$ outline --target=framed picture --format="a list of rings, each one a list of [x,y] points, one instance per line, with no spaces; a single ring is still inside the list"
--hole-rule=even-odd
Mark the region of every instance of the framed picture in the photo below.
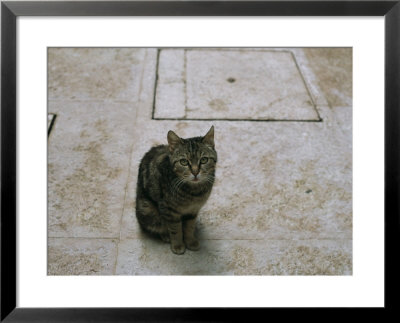
[[[396,1],[217,1],[21,2],[6,1],[2,2],[1,179],[1,319],[7,322],[28,321],[233,321],[274,308],[357,307],[394,308],[391,290],[396,284],[394,256],[398,251],[399,97],[399,26],[400,4]]]

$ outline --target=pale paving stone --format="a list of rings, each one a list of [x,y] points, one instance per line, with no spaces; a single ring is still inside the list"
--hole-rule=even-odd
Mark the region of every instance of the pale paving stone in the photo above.
[[[352,144],[352,129],[353,111],[351,107],[339,107],[337,106],[332,109],[336,119],[339,127],[341,130],[345,139],[346,137],[348,142],[349,140],[349,144]]]
[[[137,99],[140,86],[140,82],[146,49],[124,48],[48,48],[48,76],[49,74],[48,86],[49,92],[48,97],[51,101],[55,99],[72,100],[107,100],[134,101]]]
[[[161,105],[162,109],[155,109],[154,114],[154,118],[169,118],[172,116],[176,118],[183,118],[185,115],[186,97],[185,78],[185,63],[184,50],[178,49],[165,49],[160,51],[159,61],[157,74],[158,76],[158,85],[156,91],[155,104],[156,106]]]
[[[124,200],[124,193],[128,175],[131,149],[133,137],[132,124],[136,113],[134,104],[49,101],[50,107],[62,106],[57,118],[57,124],[52,131],[50,143],[48,147],[48,225],[49,237],[119,237],[120,225]]]
[[[159,79],[157,84],[156,117],[171,118],[182,118],[182,104],[186,106],[186,113],[184,117],[190,119],[231,119],[318,120],[318,115],[296,63],[294,56],[290,51],[279,51],[243,49],[239,50],[211,49],[203,50],[190,49],[172,50],[176,55],[171,55],[171,50],[166,50],[170,55],[163,55],[164,50],[161,50],[159,66],[172,65],[168,60],[175,62],[179,59],[184,60],[185,73],[184,77],[179,78],[175,76],[177,69],[168,69],[162,68],[159,72]],[[180,107],[169,110],[170,99],[178,96],[183,98],[173,102]],[[173,86],[174,95],[169,97],[164,93]],[[180,90],[183,94],[174,94]]]
[[[195,252],[188,250],[182,255],[178,256],[172,253],[168,244],[151,239],[141,238],[143,239],[126,240],[120,241],[116,271],[116,274],[123,275],[352,275],[352,240],[346,240],[217,240],[201,240],[201,249]]]
[[[110,239],[86,239],[64,238],[48,238],[48,275],[109,275],[113,274],[117,255],[117,241]]]

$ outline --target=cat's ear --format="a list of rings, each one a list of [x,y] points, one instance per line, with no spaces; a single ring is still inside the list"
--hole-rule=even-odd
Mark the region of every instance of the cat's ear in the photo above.
[[[177,147],[178,145],[182,144],[182,139],[178,136],[172,131],[170,130],[168,133],[167,138],[170,152],[172,153]]]
[[[213,125],[204,137],[203,136],[202,142],[214,148],[214,127]]]

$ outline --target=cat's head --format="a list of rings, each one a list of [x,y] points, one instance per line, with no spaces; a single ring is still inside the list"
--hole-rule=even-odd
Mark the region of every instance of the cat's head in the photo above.
[[[169,131],[167,136],[170,155],[170,160],[174,171],[180,179],[187,183],[194,185],[203,184],[208,182],[212,184],[214,180],[217,157],[214,141],[214,128],[213,125],[204,137],[196,137],[185,139],[181,138],[172,131]]]

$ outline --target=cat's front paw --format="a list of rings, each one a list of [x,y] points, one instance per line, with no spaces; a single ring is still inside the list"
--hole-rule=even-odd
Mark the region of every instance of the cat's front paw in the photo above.
[[[170,239],[169,233],[167,232],[165,233],[160,234],[160,236],[161,240],[167,243],[170,243],[171,240]]]
[[[185,245],[183,243],[181,244],[175,244],[177,245],[171,244],[171,248],[172,252],[179,255],[184,253],[186,249]]]
[[[185,242],[187,249],[191,250],[192,251],[196,251],[200,249],[200,244],[198,240],[196,239],[192,239],[190,240],[185,240]]]

